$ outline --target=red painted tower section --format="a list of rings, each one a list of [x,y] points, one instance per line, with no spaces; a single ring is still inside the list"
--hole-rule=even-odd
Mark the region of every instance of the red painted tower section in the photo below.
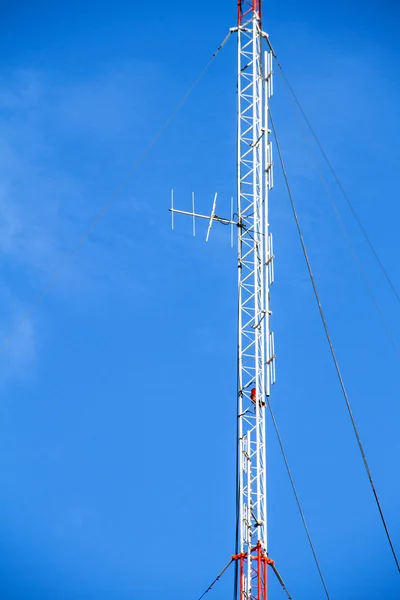
[[[261,0],[238,0],[238,26],[240,26],[243,22],[247,20],[251,13],[255,13],[257,14],[260,26],[261,26]]]
[[[274,561],[265,554],[260,543],[252,549],[251,557],[252,563],[251,592],[251,599],[264,600],[268,600],[268,573],[267,569],[268,565],[273,565]],[[246,566],[248,558],[247,554],[243,553],[242,554],[234,555],[232,558],[239,561],[239,593],[238,600],[249,600],[245,584],[244,575],[246,570]]]

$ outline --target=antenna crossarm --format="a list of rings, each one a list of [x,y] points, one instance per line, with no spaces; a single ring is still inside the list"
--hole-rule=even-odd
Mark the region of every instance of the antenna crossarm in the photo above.
[[[197,213],[175,209],[170,208],[169,211],[173,213],[185,215],[197,218],[205,219],[209,221],[212,217],[213,222],[214,220],[223,224],[238,225],[238,221],[236,221],[226,218],[215,215],[211,216],[212,215],[205,215]]]

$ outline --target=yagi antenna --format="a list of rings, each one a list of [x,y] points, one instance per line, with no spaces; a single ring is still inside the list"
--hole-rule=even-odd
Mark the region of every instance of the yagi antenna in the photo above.
[[[213,220],[214,220],[215,214],[217,197],[217,193],[215,193],[214,198],[211,214],[208,228],[206,238],[206,242],[208,242],[209,237]]]
[[[174,229],[174,214],[180,214],[190,216],[192,217],[192,228],[193,236],[196,236],[196,219],[207,219],[209,223],[206,236],[206,242],[208,242],[210,235],[212,225],[214,221],[231,226],[231,234],[230,238],[231,242],[231,247],[233,247],[233,226],[238,224],[238,222],[234,220],[233,207],[233,198],[231,198],[231,217],[230,219],[217,216],[216,213],[217,193],[215,193],[210,215],[204,215],[195,212],[195,195],[193,191],[191,195],[192,205],[192,212],[175,209],[174,204],[174,191],[171,189],[171,207],[170,209],[172,221],[172,229]]]

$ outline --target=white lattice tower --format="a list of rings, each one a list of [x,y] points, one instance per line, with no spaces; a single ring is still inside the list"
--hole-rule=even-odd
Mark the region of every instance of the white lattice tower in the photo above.
[[[261,24],[261,0],[238,0],[238,129],[237,168],[239,305],[238,318],[238,417],[239,459],[238,463],[239,501],[239,554],[235,557],[240,561],[239,580],[239,600],[267,600],[267,565],[270,561],[267,554],[266,459],[265,406],[265,395],[269,395],[271,385],[274,381],[274,346],[270,326],[269,288],[273,281],[273,264],[272,241],[268,224],[268,193],[272,186],[272,157],[268,126],[268,100],[272,93],[272,54],[266,51],[263,61],[262,50],[263,34]]]
[[[175,214],[190,215],[193,220],[193,234],[195,234],[195,219],[208,219],[207,241],[214,221],[237,227],[238,233],[238,487],[238,552],[232,557],[239,562],[238,600],[267,600],[267,565],[273,562],[268,558],[267,541],[265,400],[275,379],[274,343],[270,328],[269,288],[273,282],[273,251],[268,219],[268,195],[273,186],[272,155],[268,125],[268,102],[272,92],[272,52],[262,53],[263,40],[268,39],[261,26],[261,0],[238,0],[238,27],[232,29],[220,47],[221,49],[232,32],[237,31],[238,38],[237,81],[238,90],[237,157],[237,219],[219,217],[215,214],[217,195],[215,193],[211,216],[194,212],[194,195],[192,195],[192,212],[174,209],[173,192],[171,198],[172,227]]]

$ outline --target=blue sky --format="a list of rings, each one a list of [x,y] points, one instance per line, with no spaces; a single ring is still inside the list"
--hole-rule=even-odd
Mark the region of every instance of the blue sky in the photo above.
[[[0,473],[1,501],[0,586],[8,600],[165,598],[196,599],[229,558],[234,544],[236,261],[226,230],[215,228],[208,245],[201,233],[192,239],[189,223],[179,220],[171,233],[168,209],[171,186],[181,207],[189,207],[191,190],[196,192],[198,209],[209,210],[214,192],[218,190],[221,214],[235,191],[235,43],[231,41],[63,274],[0,358]],[[0,64],[0,250],[1,254],[0,331],[4,339],[49,280],[235,22],[235,1],[221,0],[216,6],[181,2],[143,4],[116,2],[15,2],[1,9]],[[277,352],[277,379],[272,400],[291,466],[332,598],[399,598],[398,578],[359,457],[310,288],[281,176],[276,168],[276,185],[270,200],[276,259],[272,303]],[[398,227],[398,157],[400,152],[398,10],[394,2],[288,2],[264,3],[264,27],[378,251],[395,283],[400,287]],[[400,552],[398,458],[400,451],[399,363],[375,312],[303,143],[280,80],[276,76],[273,111],[312,263],[353,407],[394,542]],[[324,598],[273,433],[268,429],[270,550],[295,600]],[[399,346],[399,309],[336,188],[334,196]],[[215,600],[225,599],[233,587],[231,573],[211,593]],[[271,581],[271,598],[284,597]]]

